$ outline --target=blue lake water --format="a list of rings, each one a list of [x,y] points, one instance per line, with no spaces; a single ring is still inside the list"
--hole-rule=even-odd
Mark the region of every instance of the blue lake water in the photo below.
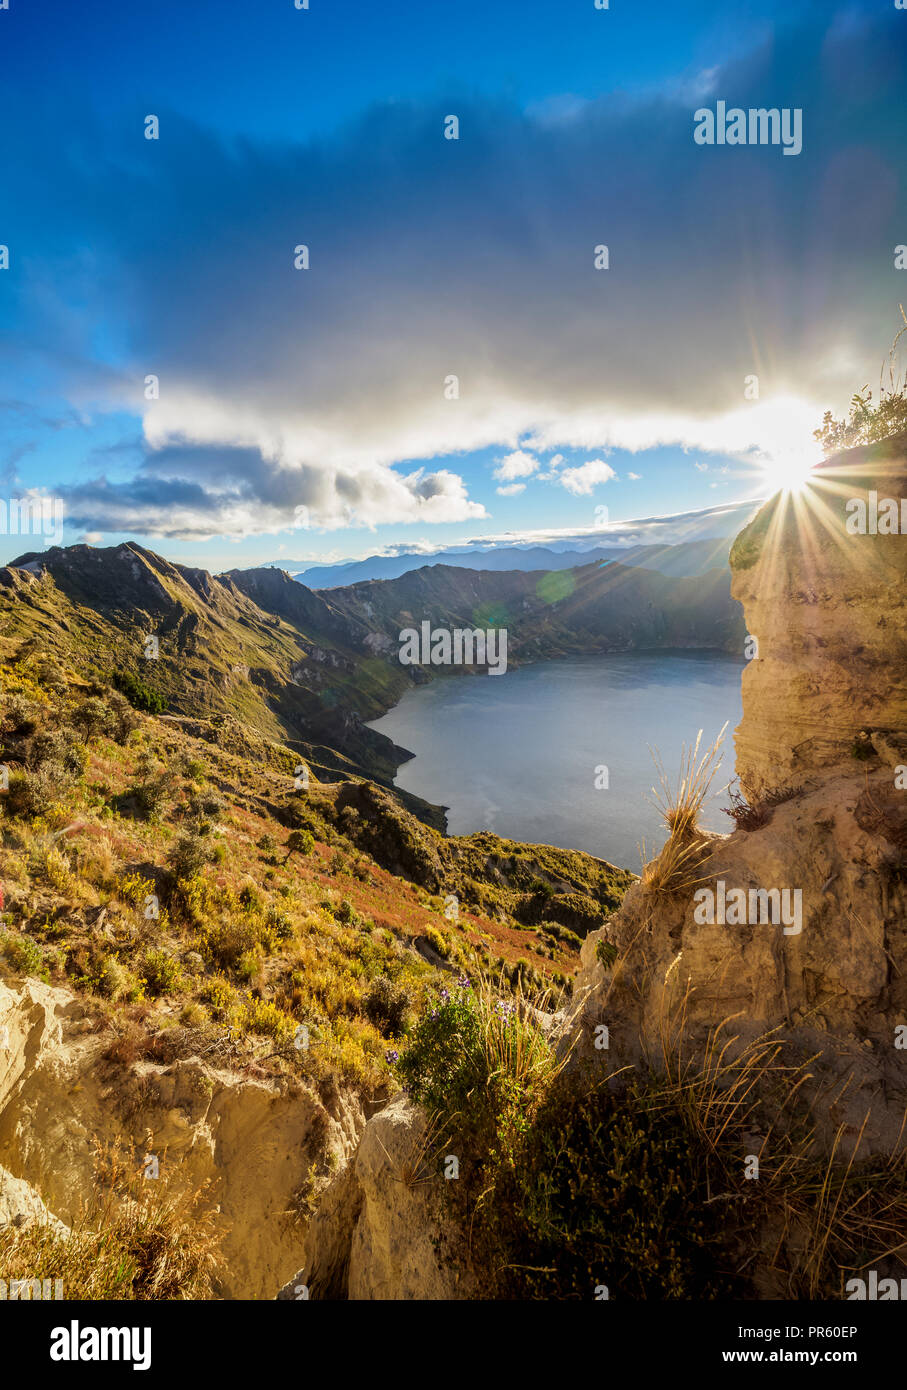
[[[394,709],[370,726],[417,755],[399,769],[395,785],[448,808],[448,829],[454,835],[486,829],[511,839],[581,849],[639,872],[641,841],[650,852],[662,844],[665,832],[650,795],[658,780],[649,746],[658,750],[673,784],[676,780],[683,745],[692,743],[702,728],[704,748],[727,720],[723,760],[702,820],[709,829],[729,831],[733,823],[720,809],[729,802],[724,788],[733,774],[733,730],[741,716],[741,661],[726,655],[706,653],[657,653],[569,659],[510,669],[503,675],[439,679],[408,692]],[[596,789],[596,768],[607,767],[607,789]]]

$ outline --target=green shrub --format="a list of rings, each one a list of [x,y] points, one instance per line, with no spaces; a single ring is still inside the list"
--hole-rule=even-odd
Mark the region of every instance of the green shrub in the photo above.
[[[71,728],[64,727],[52,727],[39,730],[30,740],[26,758],[29,768],[36,770],[46,767],[62,767],[70,780],[82,777],[87,763],[87,750]]]
[[[492,1166],[491,1192],[480,1208],[478,1240],[484,1267],[504,1270],[496,1291],[500,1296],[552,1299],[591,1299],[597,1286],[606,1286],[612,1299],[704,1299],[734,1296],[733,1261],[725,1246],[725,1228],[731,1224],[736,1211],[725,1203],[710,1205],[705,1156],[688,1135],[677,1112],[636,1082],[622,1095],[615,1095],[607,1085],[580,1072],[570,1079],[559,1078],[522,1136],[514,1164]]]
[[[272,1001],[254,1000],[247,1006],[244,1022],[247,1029],[252,1032],[273,1038],[278,1043],[286,1043],[294,1035],[296,1023],[280,1010]]]
[[[542,927],[543,933],[555,939],[578,949],[582,944],[582,938],[568,928],[556,922],[543,922]]]
[[[115,672],[113,678],[113,684],[127,699],[133,707],[151,714],[160,714],[166,711],[168,704],[166,698],[129,672]]]
[[[245,917],[221,916],[216,922],[206,927],[201,942],[210,958],[225,967],[235,969],[244,956],[255,951],[259,944],[259,929],[256,923]]]
[[[12,968],[18,972],[48,981],[49,975],[41,948],[31,937],[25,936],[3,935],[0,939],[4,955]]]
[[[169,799],[171,791],[171,779],[167,772],[162,771],[157,776],[150,776],[130,788],[119,800],[120,806],[126,806],[131,802],[137,818],[151,823],[159,819]]]
[[[481,1044],[481,1022],[471,992],[461,990],[452,996],[443,989],[438,1005],[420,1020],[397,1066],[398,1076],[415,1100],[431,1112],[438,1111],[449,1114],[463,1110],[487,1080],[487,1070]]]
[[[103,699],[97,696],[89,696],[76,703],[70,710],[69,717],[75,728],[79,730],[86,742],[106,732],[112,723],[110,709]]]
[[[264,899],[261,893],[253,883],[247,882],[241,886],[238,896],[239,901],[243,908],[251,915],[258,914],[264,910]]]
[[[60,802],[73,786],[74,777],[61,764],[46,762],[37,771],[17,770],[10,773],[8,781],[8,791],[4,798],[4,804],[11,815],[29,819],[46,814],[50,807]]]
[[[186,880],[199,873],[211,858],[211,845],[205,838],[193,832],[183,832],[177,838],[170,851],[168,858],[168,865],[175,879]]]
[[[603,939],[597,943],[595,951],[596,958],[606,969],[610,969],[617,958],[618,952],[616,945]]]
[[[140,999],[145,989],[142,983],[119,959],[116,955],[108,955],[103,960],[99,969],[97,983],[100,992],[115,1001],[122,998],[132,1001]]]
[[[224,1022],[229,1022],[239,1005],[239,996],[235,986],[222,976],[217,976],[206,983],[201,996],[208,1004],[214,1017],[218,1020]]]
[[[386,976],[380,976],[371,983],[362,1000],[363,1012],[384,1037],[398,1037],[404,1032],[410,1001],[409,994],[403,986],[394,983]]]
[[[475,988],[462,976],[453,993],[442,988],[437,1005],[421,1018],[398,1065],[398,1074],[416,1102],[449,1116],[459,1115],[465,1129],[493,1128],[500,1143],[509,1143],[515,1130],[520,1128],[519,1111],[526,1108],[539,1088],[556,1073],[559,1064],[524,1002],[499,999],[485,981]]]
[[[272,903],[268,908],[265,920],[266,927],[273,932],[278,940],[290,940],[294,934],[293,925],[288,915]]]
[[[106,730],[107,736],[120,745],[126,744],[133,732],[140,727],[141,720],[132,707],[129,701],[121,694],[117,692],[111,692],[107,698],[109,713],[109,718]]]
[[[3,727],[18,737],[27,737],[34,733],[38,726],[42,707],[18,693],[6,698],[3,707]]]
[[[216,792],[208,790],[197,791],[193,790],[188,797],[184,810],[185,817],[194,823],[196,830],[200,833],[206,833],[213,822],[217,822],[223,814],[226,808],[226,803]]]
[[[310,831],[304,830],[293,830],[289,835],[286,842],[287,853],[285,862],[288,862],[292,854],[296,853],[308,856],[313,852],[315,843],[314,838]]]

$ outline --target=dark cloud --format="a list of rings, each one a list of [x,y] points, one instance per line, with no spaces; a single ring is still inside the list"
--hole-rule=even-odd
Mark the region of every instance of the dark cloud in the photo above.
[[[673,442],[739,453],[805,429],[823,404],[844,402],[889,345],[903,293],[892,250],[907,238],[903,153],[907,131],[907,29],[894,8],[865,14],[849,9],[820,13],[718,71],[687,75],[667,94],[568,102],[529,114],[508,103],[471,98],[375,107],[338,137],[302,147],[230,142],[166,112],[160,142],[111,143],[109,131],[79,129],[68,136],[52,190],[93,255],[73,258],[69,283],[35,247],[30,284],[55,284],[58,302],[40,298],[45,331],[63,323],[61,367],[90,395],[90,342],[98,317],[123,346],[130,368],[102,376],[108,402],[143,412],[149,452],[133,482],[82,484],[68,498],[91,527],[120,516],[155,531],[175,506],[184,533],[292,525],[301,506],[318,526],[461,520],[480,514],[453,470],[405,472],[400,463],[486,446],[601,449]],[[803,151],[791,159],[775,147],[700,147],[693,142],[693,112],[721,98],[731,105],[803,109]],[[743,377],[760,376],[759,406],[744,404]],[[145,402],[142,383],[149,372],[160,377],[160,399]],[[310,246],[311,270],[293,270],[293,247]],[[442,139],[443,116],[459,115],[460,140]],[[593,247],[609,246],[610,269],[593,269]],[[459,377],[459,399],[445,400],[443,382]]]

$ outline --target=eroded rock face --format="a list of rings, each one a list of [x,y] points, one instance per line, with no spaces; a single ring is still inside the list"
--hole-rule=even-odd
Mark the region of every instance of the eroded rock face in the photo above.
[[[68,1228],[48,1210],[35,1188],[23,1180],[15,1177],[6,1168],[0,1167],[0,1230],[9,1225],[20,1227],[34,1224],[49,1225],[61,1235],[68,1235]]]
[[[401,1096],[373,1117],[366,1126],[354,1158],[328,1190],[306,1236],[307,1263],[277,1296],[281,1298],[345,1298],[367,1300],[440,1300],[469,1298],[474,1280],[459,1260],[448,1255],[455,1235],[445,1214],[440,1180],[427,1149],[425,1115]]]
[[[873,1112],[860,1152],[888,1149],[896,1140],[907,1096],[902,1052],[895,1048],[896,1025],[907,1021],[907,983],[902,964],[907,958],[907,889],[901,871],[904,861],[903,808],[887,770],[863,775],[847,771],[774,808],[764,827],[704,838],[696,885],[656,900],[642,882],[631,889],[611,923],[585,940],[573,1003],[563,1027],[575,1054],[611,1070],[646,1059],[661,1070],[682,1019],[687,1055],[705,1050],[710,1033],[726,1020],[723,1037],[751,1038],[777,1028],[795,1055],[823,1054],[812,1069],[817,1083],[806,1090],[816,1100],[819,1123],[834,1132],[838,1121],[858,1128],[868,1109]],[[747,918],[752,890],[788,889],[800,895],[790,899],[789,925],[761,921],[761,903],[756,901],[755,921],[703,920],[711,901],[695,895],[703,888],[713,890],[716,920],[721,884],[728,918],[732,890],[745,889]],[[833,1113],[818,1098],[847,1071],[853,1079]],[[609,1050],[595,1049],[596,1027],[609,1028]]]
[[[94,1187],[98,1145],[117,1143],[139,1166],[148,1151],[158,1156],[161,1170],[175,1171],[177,1184],[195,1192],[205,1184],[223,1239],[219,1292],[228,1299],[269,1297],[300,1263],[300,1226],[291,1219],[294,1199],[315,1160],[332,1150],[341,1166],[355,1146],[365,1120],[355,1098],[336,1091],[329,1106],[305,1089],[258,1080],[190,1058],[163,1065],[143,1061],[129,1067],[104,1061],[102,1054],[111,1039],[95,1032],[89,1005],[66,991],[31,979],[0,982],[0,1025],[8,1042],[0,1054],[0,1163],[16,1177],[32,1185],[49,1208],[65,1222],[71,1222]]]
[[[744,670],[744,716],[736,734],[737,776],[755,814],[728,836],[701,835],[686,884],[681,872],[669,892],[657,894],[643,881],[633,887],[607,926],[586,938],[574,1001],[566,1018],[561,1046],[612,1069],[644,1060],[663,1067],[666,1048],[675,1045],[681,1012],[687,1056],[703,1055],[711,1033],[728,1019],[722,1036],[751,1037],[775,1028],[794,1057],[818,1054],[805,1094],[826,1137],[844,1124],[844,1145],[871,1113],[860,1151],[891,1151],[900,1130],[907,1089],[895,1028],[907,1021],[907,540],[903,534],[858,533],[859,501],[870,520],[882,497],[907,497],[907,435],[831,458],[805,496],[773,499],[741,533],[731,551],[735,595],[744,603],[747,631],[758,639],[758,655]],[[798,903],[798,922],[767,921],[758,894],[787,889],[791,909]],[[717,904],[742,891],[745,910],[718,917]],[[595,1028],[609,1028],[610,1049],[595,1050]],[[702,889],[713,894],[714,920],[708,921]]]
[[[862,733],[870,731],[904,743],[907,726],[907,535],[879,532],[891,524],[881,500],[907,498],[907,434],[877,444],[847,451],[828,460],[801,494],[777,494],[739,535],[731,550],[732,594],[743,603],[748,634],[758,640],[758,658],[749,661],[743,676],[743,719],[736,732],[737,770],[744,790],[750,798],[768,790],[799,785],[851,754]],[[860,504],[866,509],[866,534],[859,534]]]

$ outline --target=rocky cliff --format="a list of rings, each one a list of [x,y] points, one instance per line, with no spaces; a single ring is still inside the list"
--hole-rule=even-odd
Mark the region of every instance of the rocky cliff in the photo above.
[[[900,499],[907,496],[907,436],[902,435],[829,458],[801,493],[778,493],[739,535],[731,551],[732,593],[744,606],[748,634],[757,641],[756,656],[748,663],[743,679],[744,716],[736,735],[737,769],[744,790],[755,795],[824,775],[824,769],[849,760],[854,751],[887,758],[886,748],[907,729],[907,543],[900,527]],[[892,509],[879,506],[885,498],[897,500],[898,519],[891,528]]]
[[[687,857],[672,872],[669,845],[605,927],[584,942],[576,999],[565,1028],[579,1036],[579,1055],[590,1055],[595,1024],[611,1027],[611,1060],[661,1059],[665,1037],[681,1013],[691,1046],[704,1047],[710,1031],[733,1014],[737,1033],[779,1029],[802,1055],[818,1053],[806,1088],[823,1131],[854,1136],[869,1113],[863,1148],[888,1150],[898,1137],[907,1091],[895,1029],[907,1019],[907,891],[907,615],[907,544],[902,534],[858,534],[859,501],[872,510],[871,494],[900,499],[907,483],[907,436],[831,457],[801,494],[777,494],[739,536],[732,550],[733,587],[759,648],[743,674],[743,719],[736,732],[737,772],[748,802],[737,804],[737,828],[728,836],[696,835]],[[790,922],[765,922],[760,892],[789,889]],[[739,914],[726,906],[741,888],[747,904]]]

